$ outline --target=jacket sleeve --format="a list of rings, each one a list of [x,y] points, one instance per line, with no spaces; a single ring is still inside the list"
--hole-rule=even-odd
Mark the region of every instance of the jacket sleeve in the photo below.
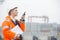
[[[8,39],[14,38],[15,34],[16,33],[11,32],[9,28],[10,24],[9,26],[9,22],[6,21],[2,23],[2,28],[4,29],[2,29],[4,37],[10,38]]]
[[[20,26],[20,27],[24,33],[25,30],[25,23],[21,22],[19,22]]]

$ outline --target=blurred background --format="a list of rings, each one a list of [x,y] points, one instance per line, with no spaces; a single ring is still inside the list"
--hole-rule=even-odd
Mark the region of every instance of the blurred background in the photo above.
[[[0,26],[1,26],[2,22],[7,15],[8,15],[8,11],[13,8],[17,6],[18,8],[18,13],[19,11],[17,19],[20,19],[23,13],[26,12],[26,17],[25,18],[26,22],[25,20],[26,26],[26,30],[23,34],[24,40],[60,40],[60,14],[59,16],[60,12],[60,0],[0,0]],[[3,40],[2,31],[1,33],[0,31],[0,36],[1,35],[0,39]],[[1,32],[2,28],[0,27],[0,30]],[[2,39],[1,39],[1,38],[2,38]]]

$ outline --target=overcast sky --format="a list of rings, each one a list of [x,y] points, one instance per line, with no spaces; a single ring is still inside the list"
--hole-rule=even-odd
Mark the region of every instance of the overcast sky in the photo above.
[[[18,7],[18,11],[19,13],[18,18],[19,20],[24,11],[26,11],[26,22],[28,22],[28,16],[44,16],[44,15],[49,17],[49,23],[59,23],[60,25],[60,0],[5,0],[3,4],[0,5],[0,26],[4,18],[8,13],[8,12],[10,9],[15,7],[16,6]]]

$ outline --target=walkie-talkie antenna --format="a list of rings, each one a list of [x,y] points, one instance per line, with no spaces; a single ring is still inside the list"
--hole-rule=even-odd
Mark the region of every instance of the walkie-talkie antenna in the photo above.
[[[25,13],[27,12],[24,12],[23,16],[25,16]]]

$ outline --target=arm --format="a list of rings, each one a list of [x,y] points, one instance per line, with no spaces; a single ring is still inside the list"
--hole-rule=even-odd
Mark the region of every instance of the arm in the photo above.
[[[25,29],[25,23],[21,22],[19,23],[20,25],[20,27],[24,33]]]
[[[10,24],[9,26],[9,22],[6,21],[2,23],[2,28],[4,29],[2,29],[4,37],[6,37],[10,39],[11,39],[15,37],[15,33],[11,32],[9,28]]]
[[[25,11],[20,20],[20,26],[22,27],[20,27],[24,32],[25,30]]]

